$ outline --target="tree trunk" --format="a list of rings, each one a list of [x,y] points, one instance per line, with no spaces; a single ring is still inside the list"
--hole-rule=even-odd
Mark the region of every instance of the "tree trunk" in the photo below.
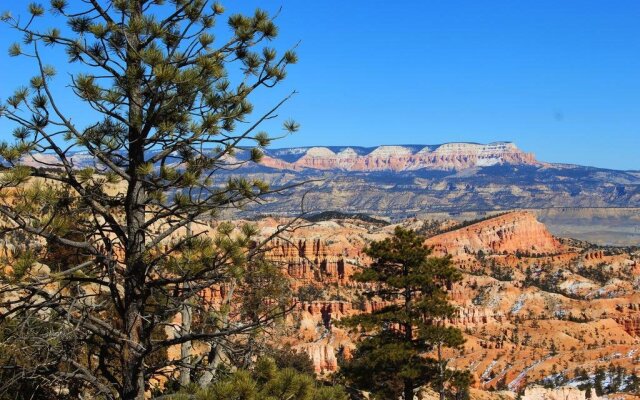
[[[145,244],[145,235],[142,226],[144,222],[144,205],[145,194],[140,182],[135,182],[130,185],[126,203],[135,205],[127,208],[128,245],[125,254],[126,271],[124,280],[125,296],[124,328],[128,338],[123,347],[122,358],[123,388],[123,400],[144,400],[145,383],[144,374],[144,356],[140,349],[145,348],[150,344],[145,342],[148,335],[145,331],[144,322],[146,294],[145,284],[146,270],[147,266],[144,260]]]
[[[213,381],[216,372],[221,364],[223,360],[224,355],[222,346],[214,343],[209,355],[209,363],[203,372],[198,381],[198,385],[202,387],[207,386]]]
[[[218,344],[212,344],[212,348],[209,354],[209,365],[205,369],[198,382],[199,385],[203,387],[209,385],[213,380],[215,373],[222,362],[225,356],[223,347]],[[235,290],[235,284],[232,283],[223,304],[229,304],[233,298]],[[226,326],[228,322],[228,312],[224,317],[223,326]]]
[[[144,400],[144,380],[143,357],[140,353],[137,347],[142,344],[142,320],[141,316],[143,307],[138,300],[141,298],[135,285],[127,282],[125,292],[125,298],[138,298],[128,304],[125,314],[125,329],[129,340],[123,345],[122,360],[123,388],[122,398],[125,400]]]
[[[408,343],[413,343],[413,326],[409,317],[411,310],[411,306],[412,294],[410,286],[406,286],[404,291],[405,309],[408,321],[404,324],[405,334],[405,338]],[[413,392],[414,388],[414,384],[413,380],[409,379],[404,379],[404,400],[413,400],[414,398]],[[407,277],[409,274],[409,269],[406,263],[403,267],[403,276]]]
[[[404,386],[405,384],[404,391],[404,400],[412,400],[414,399],[413,392],[413,386],[410,380],[405,380]]]
[[[444,381],[445,377],[445,373],[444,362],[443,362],[441,349],[442,345],[439,341],[437,347],[437,351],[440,380],[439,385],[439,399],[441,400],[445,400],[445,383]]]
[[[142,69],[139,54],[140,41],[137,33],[125,26],[128,45],[126,57],[126,80],[125,85],[129,102],[128,107],[128,173],[130,178],[125,199],[127,242],[125,248],[125,260],[126,270],[124,278],[124,327],[129,339],[123,345],[122,360],[123,388],[122,396],[124,400],[144,400],[145,385],[144,372],[144,354],[140,351],[150,344],[145,342],[146,333],[144,327],[145,304],[147,295],[145,286],[147,267],[144,257],[146,248],[146,234],[143,228],[145,221],[145,206],[147,195],[142,181],[138,179],[139,169],[145,162],[144,150],[145,140],[142,133],[143,122]],[[129,0],[129,23],[142,17],[142,0]]]
[[[184,365],[180,369],[180,386],[185,387],[191,383],[191,367],[190,369],[192,348],[191,341],[181,343],[181,361]],[[181,312],[181,320],[182,318],[180,335],[185,335],[191,333],[192,315],[192,307],[188,299],[185,299]],[[188,290],[188,287],[184,288]]]
[[[191,367],[192,341],[188,341],[181,344],[181,361],[183,365],[180,369],[180,383],[181,387],[187,387],[191,382],[191,373],[192,365]],[[184,297],[181,313],[181,326],[180,335],[186,335],[191,333],[192,323],[192,315],[193,309],[190,297]],[[186,227],[186,238],[192,238],[192,229],[191,222],[189,222]],[[190,285],[185,282],[183,286],[183,291],[187,294],[190,290]]]

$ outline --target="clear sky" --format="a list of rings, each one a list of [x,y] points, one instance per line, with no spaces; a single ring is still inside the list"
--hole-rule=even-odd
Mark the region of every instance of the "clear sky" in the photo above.
[[[640,0],[519,0],[461,0],[385,1],[365,0],[281,1],[223,1],[229,11],[249,10],[257,6],[273,11],[283,6],[278,21],[281,34],[277,40],[278,48],[301,41],[299,49],[300,63],[292,67],[283,88],[258,100],[256,109],[265,108],[286,90],[297,89],[300,93],[281,115],[294,117],[302,126],[301,131],[275,143],[274,147],[317,145],[433,144],[456,141],[488,142],[495,141],[513,141],[525,151],[534,152],[540,160],[573,163],[620,169],[640,169]],[[10,95],[25,67],[2,51],[0,57],[3,78],[0,82],[0,99]],[[0,26],[0,41],[8,46],[9,31]],[[59,60],[60,66],[67,62],[63,55]]]

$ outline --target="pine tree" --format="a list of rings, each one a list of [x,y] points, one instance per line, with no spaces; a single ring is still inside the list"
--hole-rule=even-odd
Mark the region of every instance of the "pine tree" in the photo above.
[[[630,375],[628,376],[627,381],[627,388],[629,392],[638,395],[640,395],[640,378],[636,372],[632,371]]]
[[[604,368],[602,367],[597,367],[595,372],[594,383],[593,388],[594,386],[595,393],[597,396],[601,396],[605,394],[605,387],[603,386],[606,378],[606,373]]]
[[[298,60],[293,49],[278,51],[271,45],[278,32],[272,16],[260,9],[251,15],[232,14],[217,28],[225,7],[205,0],[50,0],[51,19],[42,18],[48,11],[38,3],[29,4],[26,18],[3,14],[1,20],[16,31],[19,42],[10,46],[10,55],[32,60],[37,74],[0,104],[0,117],[14,124],[14,142],[0,144],[1,163],[6,169],[0,177],[0,213],[5,234],[13,238],[25,236],[36,246],[16,255],[9,272],[0,278],[2,335],[7,349],[26,349],[22,357],[11,356],[2,373],[12,371],[11,379],[29,383],[40,390],[64,388],[85,398],[142,399],[152,377],[175,367],[184,375],[200,374],[199,380],[211,381],[217,366],[240,335],[246,335],[284,313],[282,303],[263,297],[257,308],[237,310],[236,297],[246,291],[247,268],[265,266],[254,259],[261,252],[255,227],[221,224],[213,238],[201,234],[220,211],[256,201],[275,191],[262,181],[223,177],[219,173],[260,159],[271,137],[260,129],[262,122],[273,119],[292,94],[283,96],[264,112],[255,112],[251,101],[257,92],[279,85],[286,77],[287,67]],[[194,299],[213,286],[227,288],[220,308],[194,307]],[[186,350],[196,343],[211,349],[204,357],[169,360],[165,354],[170,346],[184,346]],[[60,49],[74,67],[57,76],[55,67],[47,63],[46,55]],[[170,338],[166,333],[177,314],[198,313]],[[76,103],[60,96],[52,82],[64,79]],[[78,152],[88,155],[95,161],[78,166]],[[88,125],[77,124],[79,112],[93,117]],[[286,133],[299,129],[296,122],[284,121]],[[38,263],[51,262],[49,275]]]
[[[238,370],[224,377],[208,387],[194,390],[191,394],[187,389],[177,394],[168,396],[168,400],[198,399],[209,400],[347,400],[348,396],[341,386],[326,386],[314,380],[312,375],[302,373],[292,368],[278,368],[275,361],[270,358],[261,358],[255,364],[254,368],[250,370]]]
[[[556,344],[555,345],[555,341],[552,340],[550,348],[550,355],[553,356],[557,355],[558,354],[558,350]],[[556,366],[554,363],[554,367]]]
[[[585,386],[585,387],[580,389],[585,390],[585,398],[587,399],[591,399],[592,397],[592,386],[590,382],[588,382]]]
[[[370,267],[355,275],[355,280],[369,284],[368,297],[377,297],[387,302],[386,306],[369,314],[363,314],[342,320],[341,324],[359,329],[364,334],[351,359],[343,362],[341,366],[343,375],[359,389],[371,392],[380,399],[392,399],[403,395],[405,399],[413,399],[415,389],[426,384],[431,384],[443,400],[453,381],[458,384],[469,381],[467,373],[448,370],[442,347],[460,347],[464,342],[461,330],[444,325],[445,319],[453,316],[455,309],[447,300],[447,288],[461,279],[461,275],[452,265],[450,258],[430,257],[431,250],[424,245],[425,238],[414,231],[397,227],[392,237],[371,243],[364,251],[375,261]],[[464,388],[457,387],[457,391],[464,392]]]

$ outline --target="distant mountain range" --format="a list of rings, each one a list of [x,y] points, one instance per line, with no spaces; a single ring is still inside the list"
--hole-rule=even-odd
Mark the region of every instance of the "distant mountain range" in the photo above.
[[[304,147],[268,150],[262,163],[236,172],[264,179],[277,186],[309,180],[314,182],[295,189],[292,197],[278,197],[278,201],[264,205],[249,212],[299,213],[303,193],[305,211],[333,210],[381,215],[393,218],[404,218],[425,213],[505,210],[517,208],[528,209],[543,209],[565,207],[587,208],[640,207],[640,171],[622,171],[575,165],[550,163],[537,160],[533,154],[522,151],[514,144],[507,141],[486,144],[470,143],[449,143],[438,145],[397,145],[373,147]]]
[[[272,150],[267,152],[262,164],[270,168],[300,171],[304,169],[333,170],[360,172],[391,171],[397,172],[408,171],[416,171],[424,169],[443,170],[460,170],[477,167],[485,167],[495,165],[543,165],[535,160],[534,154],[523,152],[510,142],[497,142],[488,144],[466,143],[449,143],[438,145],[393,145],[368,148],[364,147],[304,147]]]
[[[344,146],[324,146],[269,149],[264,150],[265,157],[259,165],[253,164],[245,166],[255,170],[280,170],[299,171],[310,170],[358,172],[375,172],[388,171],[392,172],[415,171],[426,169],[447,171],[499,165],[522,165],[541,166],[546,164],[537,161],[532,153],[526,153],[517,148],[515,144],[508,142],[495,142],[490,144],[467,143],[449,143],[437,145],[386,145],[374,147]],[[29,165],[52,166],[57,165],[57,157],[52,154],[37,154],[23,161]],[[96,160],[89,152],[71,153],[69,157],[75,167],[80,168],[94,165]],[[234,157],[224,157],[232,164],[248,158],[249,152],[241,149],[236,151]],[[171,156],[167,162],[171,163]]]
[[[309,181],[309,183],[292,189],[288,196],[278,196],[276,201],[244,210],[247,215],[267,213],[297,214],[303,206],[305,211],[319,211],[334,210],[345,212],[367,213],[394,218],[403,218],[426,213],[506,210],[515,208],[530,209],[544,209],[564,207],[589,208],[640,208],[640,171],[622,171],[574,165],[543,162],[509,142],[496,142],[487,144],[469,143],[449,143],[438,145],[393,145],[374,147],[340,146],[283,148],[266,150],[264,159],[260,164],[248,163],[239,168],[232,168],[223,174],[263,179],[275,187]],[[78,153],[72,156],[75,167],[83,167],[95,164],[95,160],[87,153]],[[36,160],[24,160],[31,164],[51,165],[54,160],[51,155],[39,154]],[[229,161],[231,166],[239,160],[246,159],[248,151],[240,151]]]

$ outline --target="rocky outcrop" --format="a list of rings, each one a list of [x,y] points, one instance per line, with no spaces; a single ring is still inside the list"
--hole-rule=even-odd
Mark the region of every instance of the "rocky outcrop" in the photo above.
[[[434,247],[437,252],[450,255],[476,254],[481,251],[486,254],[505,253],[546,254],[553,254],[559,252],[562,248],[561,244],[551,235],[543,224],[537,221],[534,214],[529,212],[513,212],[493,218],[450,232],[435,236],[427,240],[427,244]]]
[[[452,318],[449,322],[454,325],[461,326],[467,326],[467,327],[485,324],[492,322],[500,323],[506,318],[502,312],[490,309],[474,307],[464,308],[461,307],[456,310],[456,316]]]
[[[381,146],[374,148],[342,147],[318,147],[287,149],[277,150],[268,152],[262,163],[266,166],[279,169],[299,170],[305,169],[356,171],[362,172],[383,171],[411,171],[423,169],[450,170],[460,170],[470,168],[503,164],[524,165],[540,165],[532,154],[521,151],[513,143],[503,142],[486,144],[464,143],[450,143],[434,146]],[[285,158],[292,158],[296,160],[286,161]]]
[[[632,317],[625,317],[617,319],[616,318],[616,322],[623,326],[624,330],[631,335],[636,337],[640,337],[640,315],[636,315]]]
[[[353,272],[353,262],[358,262],[360,258],[360,253],[351,253],[344,249],[329,245],[326,240],[317,239],[292,239],[288,240],[274,239],[267,254],[269,260],[281,266],[288,275],[298,281],[307,283],[316,278],[320,278],[325,282],[345,283]]]
[[[614,317],[615,321],[622,326],[625,331],[630,335],[640,338],[640,304],[634,303],[629,303],[625,304],[617,304],[615,310],[621,314]]]
[[[550,389],[539,386],[533,386],[526,389],[523,396],[520,398],[523,400],[586,400],[587,398],[596,400],[600,398],[593,393],[588,397],[586,392],[573,387],[568,387],[568,386]]]
[[[335,350],[331,344],[314,344],[312,345],[306,346],[306,350],[313,362],[316,370],[319,373],[335,372],[338,368]]]

